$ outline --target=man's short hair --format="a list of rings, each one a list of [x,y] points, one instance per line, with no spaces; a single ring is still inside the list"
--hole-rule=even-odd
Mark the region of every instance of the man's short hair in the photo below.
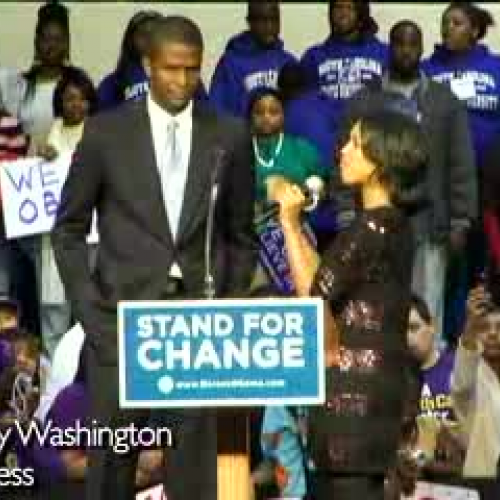
[[[389,34],[389,40],[391,44],[393,42],[396,34],[400,29],[407,28],[411,28],[415,30],[419,35],[421,40],[423,40],[423,34],[421,29],[419,25],[413,21],[408,19],[404,19],[395,23],[391,28]]]
[[[279,8],[280,4],[279,0],[269,0],[261,1],[249,0],[247,3],[247,19],[252,19],[256,13],[260,13],[261,9],[268,6],[275,6]]]
[[[422,320],[428,325],[430,325],[432,321],[432,317],[428,306],[424,300],[416,294],[412,294],[411,299],[411,309],[414,309]]]
[[[204,46],[203,37],[201,31],[195,22],[188,18],[183,16],[163,16],[155,21],[153,26],[149,43],[148,52],[151,53],[155,51],[164,44],[169,42],[178,43],[197,48],[203,50]]]

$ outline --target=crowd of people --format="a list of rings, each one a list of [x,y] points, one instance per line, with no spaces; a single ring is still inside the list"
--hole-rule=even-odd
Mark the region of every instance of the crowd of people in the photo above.
[[[116,66],[97,83],[71,62],[70,9],[54,0],[39,8],[32,65],[26,69],[0,68],[0,163],[36,156],[49,160],[76,151],[53,233],[15,239],[0,238],[0,427],[9,427],[17,420],[70,427],[94,414],[92,401],[106,399],[95,388],[113,379],[116,360],[114,339],[105,342],[94,333],[113,325],[110,302],[126,298],[201,297],[202,263],[184,247],[203,248],[185,214],[200,224],[196,203],[205,198],[191,175],[175,174],[167,184],[158,147],[164,123],[157,97],[162,94],[168,112],[176,115],[182,153],[173,161],[200,168],[200,187],[206,174],[203,162],[191,159],[209,143],[202,127],[211,128],[231,153],[232,169],[223,188],[220,238],[234,259],[232,274],[222,265],[217,289],[220,296],[320,296],[332,306],[325,318],[327,401],[323,407],[269,407],[253,412],[252,493],[259,497],[274,495],[289,498],[395,498],[412,492],[417,477],[478,489],[482,500],[500,499],[500,177],[496,171],[500,156],[500,57],[481,42],[495,21],[488,11],[469,2],[454,2],[442,9],[441,41],[428,58],[423,58],[425,30],[406,15],[390,28],[388,41],[381,40],[368,0],[329,0],[330,31],[326,39],[299,55],[288,52],[281,38],[279,1],[248,1],[246,30],[230,38],[209,83],[200,79],[202,36],[182,17],[167,18],[157,11],[138,11],[125,28]],[[86,479],[99,482],[95,470],[110,457],[88,454],[85,449],[62,450],[10,443],[0,454],[0,467],[34,466],[36,495],[79,495]],[[143,126],[140,102],[151,118],[148,144],[135,137],[134,154],[157,160],[162,192],[155,188],[118,217],[111,215],[114,205],[152,180],[149,164],[122,183],[116,164],[97,188],[97,166],[125,158],[118,135],[126,116]],[[137,490],[163,481],[162,468],[172,468],[167,480],[175,481],[190,459],[177,459],[166,450],[142,450],[132,463],[109,466],[118,479],[135,467],[130,486]],[[133,289],[149,279],[134,252],[148,257],[148,265],[169,268],[165,294],[152,297],[161,285]],[[107,241],[79,246],[70,238],[89,233],[94,208],[101,209],[99,227]],[[319,200],[305,210],[304,188],[312,178],[324,186]],[[210,417],[185,413],[206,430],[193,440],[194,448],[210,437]],[[187,243],[163,260],[160,239],[174,240],[184,236]],[[187,97],[180,95],[166,73],[182,66]],[[154,203],[161,199],[167,208],[170,234],[155,236],[163,219]],[[113,258],[138,265],[126,280]],[[97,299],[88,286],[92,272],[105,294]],[[150,233],[150,243],[144,242],[127,215]],[[118,247],[120,227],[132,234]],[[166,42],[178,49],[160,55]],[[114,409],[101,407],[105,422]],[[105,498],[97,489],[86,498]],[[28,493],[13,489],[9,498]],[[145,420],[155,426],[154,413]]]

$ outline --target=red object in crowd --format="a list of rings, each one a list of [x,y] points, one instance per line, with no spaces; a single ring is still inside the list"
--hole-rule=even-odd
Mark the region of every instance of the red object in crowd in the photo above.
[[[494,267],[496,271],[500,270],[500,222],[496,213],[492,210],[486,210],[484,213],[484,229],[487,237],[489,250],[491,255]]]

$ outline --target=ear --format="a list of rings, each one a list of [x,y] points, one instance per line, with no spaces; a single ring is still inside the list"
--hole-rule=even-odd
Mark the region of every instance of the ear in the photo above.
[[[437,326],[436,322],[434,318],[432,318],[430,323],[428,326],[429,329],[432,333],[433,337],[435,337],[437,333]]]

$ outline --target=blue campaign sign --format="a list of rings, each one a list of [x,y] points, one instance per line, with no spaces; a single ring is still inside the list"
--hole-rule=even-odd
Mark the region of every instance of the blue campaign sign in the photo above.
[[[289,299],[274,299],[150,302],[123,302],[119,304],[119,351],[120,405],[125,408],[209,407],[228,406],[322,404],[325,398],[323,346],[323,304],[321,299]]]

